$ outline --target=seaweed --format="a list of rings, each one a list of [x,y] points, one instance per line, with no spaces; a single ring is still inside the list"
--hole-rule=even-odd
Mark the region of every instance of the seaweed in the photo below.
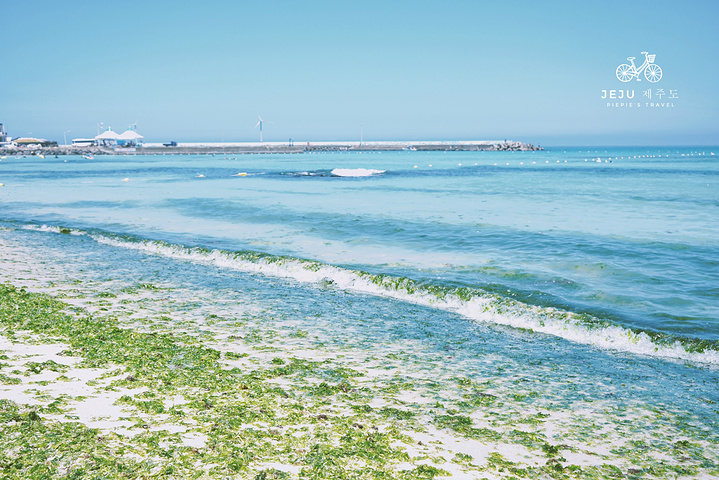
[[[509,362],[492,362],[485,377],[468,372],[418,375],[427,359],[395,348],[388,354],[366,354],[379,363],[377,370],[363,370],[357,361],[344,360],[346,351],[318,346],[306,331],[287,327],[268,313],[239,320],[201,314],[196,325],[179,317],[168,304],[145,319],[113,308],[112,295],[91,294],[103,284],[84,285],[72,295],[101,298],[110,313],[92,314],[47,295],[31,293],[8,284],[0,286],[0,326],[11,341],[60,341],[68,345],[61,355],[78,357],[75,368],[102,367],[106,373],[85,384],[101,391],[122,391],[116,404],[124,409],[132,437],[85,427],[71,409],[77,398],[48,395],[31,377],[51,370],[59,374],[53,382],[68,380],[73,370],[53,361],[35,362],[2,356],[0,382],[11,387],[27,378],[38,405],[32,406],[0,401],[0,435],[9,442],[0,450],[0,463],[4,478],[317,478],[428,479],[450,475],[441,467],[501,478],[607,479],[612,478],[671,478],[678,475],[719,475],[715,456],[717,436],[704,437],[690,419],[657,407],[640,411],[650,416],[636,423],[628,408],[611,409],[595,396],[578,396],[579,408],[605,409],[601,421],[575,417],[563,424],[557,412],[570,412],[574,405],[560,403],[537,381],[531,391],[502,372],[512,369]],[[430,435],[439,428],[446,435],[497,450],[486,457],[458,452],[436,440],[417,442],[417,434]],[[171,287],[140,283],[126,290],[121,307],[172,294]],[[596,464],[570,465],[562,455],[566,451],[594,456]],[[616,441],[612,453],[593,455],[591,443]],[[290,345],[314,348],[322,356],[298,358]],[[233,348],[239,340],[242,353],[208,347],[217,338],[230,338],[221,349]],[[233,335],[216,336],[207,326],[224,322]],[[188,446],[179,432],[201,436],[203,445]],[[639,438],[647,424],[655,426],[652,442]],[[506,453],[503,446],[526,449],[526,458]],[[670,460],[656,460],[651,453],[663,451]],[[182,309],[195,308],[192,302],[180,304]]]

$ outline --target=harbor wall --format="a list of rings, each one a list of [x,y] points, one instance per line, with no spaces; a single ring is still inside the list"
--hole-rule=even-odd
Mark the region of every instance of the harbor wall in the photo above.
[[[265,153],[280,154],[343,151],[397,151],[401,150],[422,151],[525,151],[542,150],[542,148],[534,145],[516,141],[488,142],[380,142],[360,144],[356,143],[309,142],[301,145],[293,145],[273,143],[259,144],[179,144],[175,146],[166,146],[159,144],[154,144],[130,148],[60,146],[31,148],[23,147],[8,147],[0,148],[0,156],[21,155],[140,155],[196,154],[200,155],[223,154],[261,154]]]

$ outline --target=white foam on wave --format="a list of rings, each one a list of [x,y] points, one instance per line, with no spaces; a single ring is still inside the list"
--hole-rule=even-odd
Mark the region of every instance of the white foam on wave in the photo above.
[[[60,233],[60,227],[55,226],[39,225],[25,225],[21,226],[21,228],[26,230],[30,230],[44,232]]]
[[[76,235],[84,235],[87,233],[83,231],[75,229],[70,229],[57,226],[39,225],[24,225],[19,228],[27,230],[31,230],[35,231],[57,233]]]
[[[134,241],[87,233],[90,237],[99,243],[121,248],[138,250],[151,255],[156,255],[245,272],[289,279],[310,284],[330,284],[340,289],[377,296],[387,297],[406,302],[456,313],[473,320],[526,329],[562,338],[566,340],[599,348],[655,357],[668,358],[712,365],[719,365],[719,351],[709,349],[701,352],[690,352],[678,341],[670,345],[659,344],[653,341],[649,335],[618,326],[606,325],[592,325],[584,323],[573,313],[550,308],[529,305],[476,291],[467,299],[456,293],[437,293],[421,286],[410,280],[396,277],[379,276],[312,261],[283,257],[263,256],[193,248],[153,241]],[[38,228],[38,230],[60,232],[56,227]]]
[[[335,176],[344,177],[366,177],[376,175],[380,175],[386,173],[386,170],[368,169],[363,168],[351,169],[336,168],[331,171],[331,175]]]

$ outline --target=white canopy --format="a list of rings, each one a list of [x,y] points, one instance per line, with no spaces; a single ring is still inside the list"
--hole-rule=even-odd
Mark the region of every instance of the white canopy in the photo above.
[[[95,137],[96,140],[117,140],[120,136],[109,128],[108,129],[108,130]]]
[[[140,135],[136,132],[132,130],[129,129],[116,137],[116,139],[121,140],[128,140],[132,141],[134,140],[143,139],[144,137]]]

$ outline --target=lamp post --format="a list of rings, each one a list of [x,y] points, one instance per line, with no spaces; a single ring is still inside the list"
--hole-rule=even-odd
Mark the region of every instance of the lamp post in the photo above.
[[[68,131],[65,131],[63,135],[64,135],[64,145],[67,146],[67,143],[66,134],[70,132],[70,130],[66,130]]]

